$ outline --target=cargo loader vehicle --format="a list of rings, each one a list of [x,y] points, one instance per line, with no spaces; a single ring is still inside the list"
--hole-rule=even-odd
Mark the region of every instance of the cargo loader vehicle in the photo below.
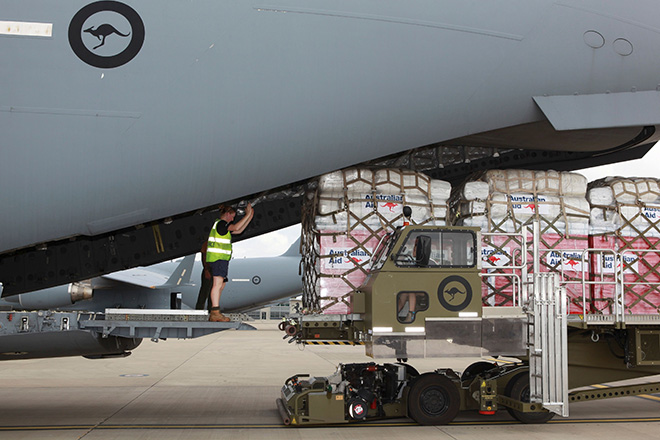
[[[284,424],[296,426],[349,423],[380,419],[408,417],[423,425],[449,424],[460,411],[472,410],[487,415],[504,409],[522,423],[545,423],[556,414],[567,417],[569,403],[660,392],[660,382],[595,390],[588,385],[660,374],[660,315],[637,315],[624,313],[625,280],[622,269],[613,280],[595,279],[588,274],[586,262],[603,250],[589,249],[582,254],[582,313],[569,314],[567,292],[560,273],[542,272],[539,268],[539,226],[535,224],[517,235],[523,247],[502,275],[513,281],[515,299],[512,306],[500,307],[482,305],[482,277],[491,275],[482,273],[482,234],[478,228],[439,226],[403,226],[382,238],[371,260],[371,269],[364,283],[351,296],[351,313],[338,315],[298,314],[279,324],[289,342],[304,344],[343,344],[364,345],[367,355],[375,359],[389,359],[389,363],[340,364],[334,374],[322,378],[299,373],[286,380],[276,404]],[[430,372],[419,372],[406,361],[413,358],[446,358],[451,356],[514,359],[507,363],[482,360],[474,363],[461,372],[442,367]],[[590,306],[589,296],[592,289],[607,283],[613,286],[613,314],[596,313]]]

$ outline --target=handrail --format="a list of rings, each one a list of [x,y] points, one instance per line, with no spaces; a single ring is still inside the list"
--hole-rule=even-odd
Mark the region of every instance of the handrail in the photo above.
[[[513,302],[512,306],[515,307],[521,305],[523,302],[521,296],[521,291],[522,283],[520,275],[513,273],[480,273],[479,276],[484,277],[501,277],[512,278],[512,294]]]
[[[527,288],[527,275],[529,263],[534,263],[534,272],[542,272],[541,262],[553,253],[557,253],[561,260],[559,265],[555,265],[550,271],[558,273],[561,286],[574,285],[581,285],[582,311],[585,321],[591,316],[601,316],[605,314],[589,307],[591,290],[591,286],[611,286],[613,294],[611,300],[615,306],[612,315],[615,323],[625,323],[626,317],[632,315],[646,316],[643,314],[626,314],[626,296],[634,286],[644,285],[660,291],[660,249],[628,249],[621,251],[603,248],[569,249],[558,248],[540,249],[538,239],[540,233],[537,225],[532,232],[532,243],[527,241],[529,231],[525,228],[520,232],[511,233],[483,232],[482,236],[487,242],[489,237],[512,237],[512,250],[507,251],[510,260],[507,265],[487,267],[483,269],[496,269],[497,273],[481,273],[480,277],[503,277],[511,279],[513,306],[524,305],[528,301]],[[633,266],[634,261],[646,261],[642,258],[651,254],[656,256],[659,262],[647,263],[652,273],[659,278],[658,282],[645,280],[646,274],[639,273]],[[576,257],[579,252],[581,267],[572,274],[563,265],[566,252],[570,252]],[[633,281],[626,281],[626,275],[635,274],[637,278]],[[604,263],[611,259],[611,268]],[[527,260],[533,254],[532,262]]]

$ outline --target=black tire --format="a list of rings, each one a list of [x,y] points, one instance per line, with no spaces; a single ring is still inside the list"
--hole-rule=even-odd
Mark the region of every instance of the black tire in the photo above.
[[[529,376],[527,372],[516,376],[508,383],[505,392],[508,397],[525,402],[530,402],[530,397]],[[527,424],[542,424],[547,422],[554,417],[554,413],[550,412],[528,413],[524,413],[507,407],[507,410],[512,417],[521,422]]]
[[[411,383],[408,395],[408,413],[410,418],[422,425],[444,425],[450,423],[456,416],[460,409],[460,394],[456,386],[451,380],[444,376],[433,373],[428,373],[420,376]]]
[[[480,361],[472,364],[467,367],[463,372],[461,376],[461,382],[469,381],[471,382],[476,376],[497,366],[496,364],[484,361]]]

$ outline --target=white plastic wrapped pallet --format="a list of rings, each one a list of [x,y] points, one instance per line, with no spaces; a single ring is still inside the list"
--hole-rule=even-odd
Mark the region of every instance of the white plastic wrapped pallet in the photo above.
[[[317,244],[316,256],[303,264],[305,291],[302,299],[309,298],[306,307],[327,313],[347,313],[349,309],[349,295],[366,276],[369,258],[381,236],[403,223],[403,205],[412,207],[412,224],[447,225],[447,202],[451,192],[451,185],[447,182],[431,179],[426,175],[408,170],[382,169],[373,171],[364,169],[347,169],[323,175],[320,179],[316,195],[308,199],[317,203],[309,210],[313,215],[303,216],[303,243],[306,236]]]
[[[484,176],[484,181],[472,181],[465,184],[461,191],[461,199],[458,203],[459,224],[467,226],[480,226],[485,231],[515,232],[520,230],[522,224],[528,223],[532,218],[537,218],[542,222],[542,227],[551,225],[554,230],[570,235],[586,235],[589,221],[589,205],[585,198],[587,183],[585,177],[576,173],[561,173],[553,171],[507,170],[488,170]]]
[[[587,179],[583,175],[576,173],[572,173],[552,171],[508,170],[490,170],[486,172],[485,180],[489,185],[491,194],[497,192],[508,194],[517,193],[531,193],[549,195],[555,195],[584,197],[587,186]]]
[[[489,186],[488,182],[476,181],[470,181],[465,183],[461,191],[462,199],[465,201],[486,201],[488,198],[490,193]]]
[[[660,236],[660,230],[654,225],[660,217],[660,180],[655,178],[636,178],[608,177],[591,183],[586,197],[590,203],[590,234],[602,234],[615,233],[625,236],[646,235],[654,237]]]
[[[585,197],[587,185],[586,178],[580,174],[551,171],[511,170],[489,170],[476,180],[465,183],[460,192],[460,199],[452,202],[458,214],[457,225],[480,227],[482,231],[504,234],[518,232],[534,219],[539,220],[542,234],[542,258],[541,271],[559,271],[568,278],[576,274],[577,256],[587,245],[589,217],[589,205]],[[512,288],[510,278],[497,276],[509,271],[501,267],[515,260],[515,252],[522,247],[517,238],[502,235],[484,238],[483,246],[484,270],[490,275],[484,278],[484,288],[482,292],[485,303],[492,305],[511,305]]]

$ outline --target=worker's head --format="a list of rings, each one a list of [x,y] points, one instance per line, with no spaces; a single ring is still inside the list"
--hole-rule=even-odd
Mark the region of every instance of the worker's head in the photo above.
[[[233,207],[229,206],[222,205],[220,208],[220,219],[224,220],[228,223],[232,222],[234,219],[236,215],[236,211]]]

